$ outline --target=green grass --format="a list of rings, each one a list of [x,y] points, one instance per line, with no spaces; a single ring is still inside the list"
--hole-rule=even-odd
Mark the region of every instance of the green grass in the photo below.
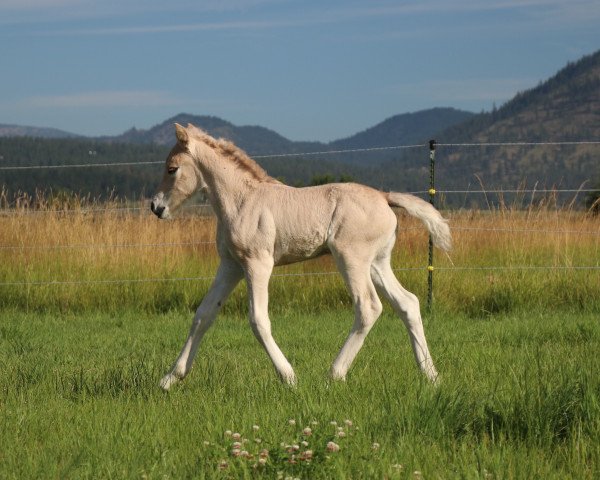
[[[418,373],[402,323],[387,310],[372,331],[345,383],[328,383],[326,374],[350,327],[352,311],[345,306],[322,314],[284,310],[273,316],[274,335],[295,368],[300,382],[295,389],[280,385],[268,358],[254,338],[243,315],[224,314],[207,335],[190,376],[166,395],[156,387],[176,356],[188,330],[192,314],[181,311],[160,314],[132,311],[76,314],[6,310],[0,312],[0,478],[277,478],[280,471],[282,478],[416,478],[415,470],[425,478],[596,478],[600,469],[600,325],[597,312],[565,311],[538,313],[519,309],[479,315],[438,312],[425,323],[428,340],[443,380],[438,387],[429,386]],[[251,460],[232,457],[230,430],[249,440],[243,447],[256,457]],[[313,450],[313,461],[290,463],[287,444]],[[266,466],[254,468],[260,449],[270,450]],[[326,452],[328,441],[339,443],[340,452]],[[333,419],[347,435],[339,439]],[[308,438],[301,435],[306,425],[314,431]],[[218,468],[224,459],[228,468]]]

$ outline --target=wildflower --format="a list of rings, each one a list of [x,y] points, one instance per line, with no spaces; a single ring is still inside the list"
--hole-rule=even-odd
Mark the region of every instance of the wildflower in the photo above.
[[[294,419],[289,419],[288,422],[288,424],[292,426],[296,425],[296,420]]]
[[[262,449],[259,454],[260,458],[267,458],[269,455],[269,451],[266,449]]]
[[[227,461],[223,460],[221,460],[219,464],[219,468],[220,470],[224,470],[228,468],[228,464]]]
[[[311,450],[305,450],[300,456],[300,460],[310,461],[313,457],[313,451]]]
[[[231,435],[234,440],[239,441],[241,438],[241,434],[236,432]]]
[[[303,434],[304,436],[308,436],[312,435],[312,429],[309,427],[307,427],[303,429]]]
[[[235,442],[232,444],[232,448],[237,449],[241,449],[242,444],[239,442]]]
[[[421,471],[415,470],[413,473],[414,477],[419,478],[423,477],[422,476],[422,472]]]
[[[327,451],[332,452],[338,452],[340,449],[339,445],[334,442],[330,441],[331,442],[328,442],[326,447]]]
[[[248,451],[244,450],[240,452],[240,456],[243,458],[248,458],[249,460],[252,456],[249,453]]]
[[[337,426],[337,421],[333,420],[330,422],[330,425],[335,426]]]
[[[203,444],[205,446],[209,446],[210,444],[210,442],[208,441],[204,441]]]
[[[260,466],[264,466],[267,462],[267,458],[265,457],[260,457],[258,460],[258,462]]]
[[[353,424],[352,420],[346,419],[344,423],[349,427],[352,427],[353,425]]]
[[[372,449],[374,450],[378,450],[380,448],[380,444],[376,442],[375,441],[372,445]]]
[[[255,443],[259,444],[262,443],[262,439],[258,438],[256,438],[254,439]]]
[[[399,471],[403,470],[403,465],[399,464],[393,464],[392,467],[393,468]]]
[[[224,432],[225,436],[232,436],[232,432],[231,430],[227,430]]]
[[[307,441],[302,441],[301,444],[303,447],[307,447],[309,445]]]
[[[256,432],[261,428],[257,425],[253,425],[253,427],[252,428],[254,432]]]
[[[231,455],[234,457],[239,457],[241,453],[241,450],[238,448],[233,448],[231,451]]]
[[[320,423],[319,422],[315,420],[314,419],[311,423],[311,425],[316,426]]]
[[[343,430],[339,430],[341,431],[338,431],[337,435],[339,438],[343,438],[347,435],[346,434]]]

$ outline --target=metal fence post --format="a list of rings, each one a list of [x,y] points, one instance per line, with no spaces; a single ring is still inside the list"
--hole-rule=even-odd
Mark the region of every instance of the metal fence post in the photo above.
[[[430,173],[429,200],[431,205],[435,207],[435,156],[436,140],[429,140],[430,160]],[[431,234],[429,237],[429,244],[428,273],[428,292],[427,307],[429,311],[431,310],[433,301],[433,272],[434,268],[433,263],[433,240]]]

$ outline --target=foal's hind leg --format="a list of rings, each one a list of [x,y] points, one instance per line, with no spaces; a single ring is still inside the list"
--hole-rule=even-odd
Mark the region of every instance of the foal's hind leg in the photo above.
[[[418,366],[432,382],[436,381],[438,374],[435,368],[428,349],[420,313],[419,302],[416,296],[402,287],[396,278],[390,265],[390,247],[385,254],[375,260],[371,268],[371,276],[378,291],[382,293],[391,304],[396,313],[401,317],[408,331],[415,358]]]
[[[187,339],[177,360],[169,373],[162,378],[160,385],[164,390],[168,390],[172,385],[182,379],[189,373],[201,339],[212,324],[222,305],[243,276],[243,272],[240,266],[231,259],[223,259],[212,284],[197,310]]]
[[[346,374],[355,358],[361,348],[368,333],[382,312],[382,306],[370,276],[369,270],[370,260],[360,260],[350,255],[346,255],[339,252],[334,252],[338,267],[344,278],[353,300],[355,312],[354,323],[350,333],[332,366],[330,375],[334,379],[345,379]]]

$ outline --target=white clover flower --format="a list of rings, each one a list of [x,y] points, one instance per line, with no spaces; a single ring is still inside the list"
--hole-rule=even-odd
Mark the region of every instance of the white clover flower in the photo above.
[[[372,449],[374,450],[378,450],[380,448],[380,444],[376,442],[375,441],[372,445]]]
[[[312,435],[312,429],[309,427],[305,427],[302,432],[304,436],[308,436]]]
[[[254,432],[256,432],[261,428],[257,425],[253,425],[252,428]]]
[[[302,441],[301,444],[303,447],[306,447],[310,444],[306,441]]]
[[[259,456],[262,458],[267,458],[269,455],[269,450],[265,449],[264,449],[260,451]]]
[[[330,422],[330,425],[335,426],[337,426],[337,421],[333,420]]]
[[[228,464],[227,461],[223,460],[222,459],[219,463],[219,468],[220,470],[224,470],[228,468]]]
[[[340,449],[339,445],[334,442],[330,441],[331,442],[328,442],[326,447],[327,451],[332,452],[338,452]]]
[[[227,430],[224,432],[225,436],[230,436],[232,435],[232,431],[231,430]]]
[[[338,431],[337,435],[339,438],[343,438],[347,435],[346,434],[343,430],[339,430],[341,431]]]
[[[349,427],[352,427],[353,425],[353,424],[352,420],[346,419],[344,423]]]
[[[311,460],[313,457],[313,451],[311,450],[305,450],[301,455],[301,459],[304,460]]]
[[[231,435],[234,440],[236,440],[236,441],[241,439],[241,434],[236,432]]]
[[[288,422],[288,424],[292,426],[296,425],[296,420],[294,419],[289,419]]]
[[[267,458],[265,457],[261,457],[258,459],[258,463],[262,466],[264,466],[267,462]]]

